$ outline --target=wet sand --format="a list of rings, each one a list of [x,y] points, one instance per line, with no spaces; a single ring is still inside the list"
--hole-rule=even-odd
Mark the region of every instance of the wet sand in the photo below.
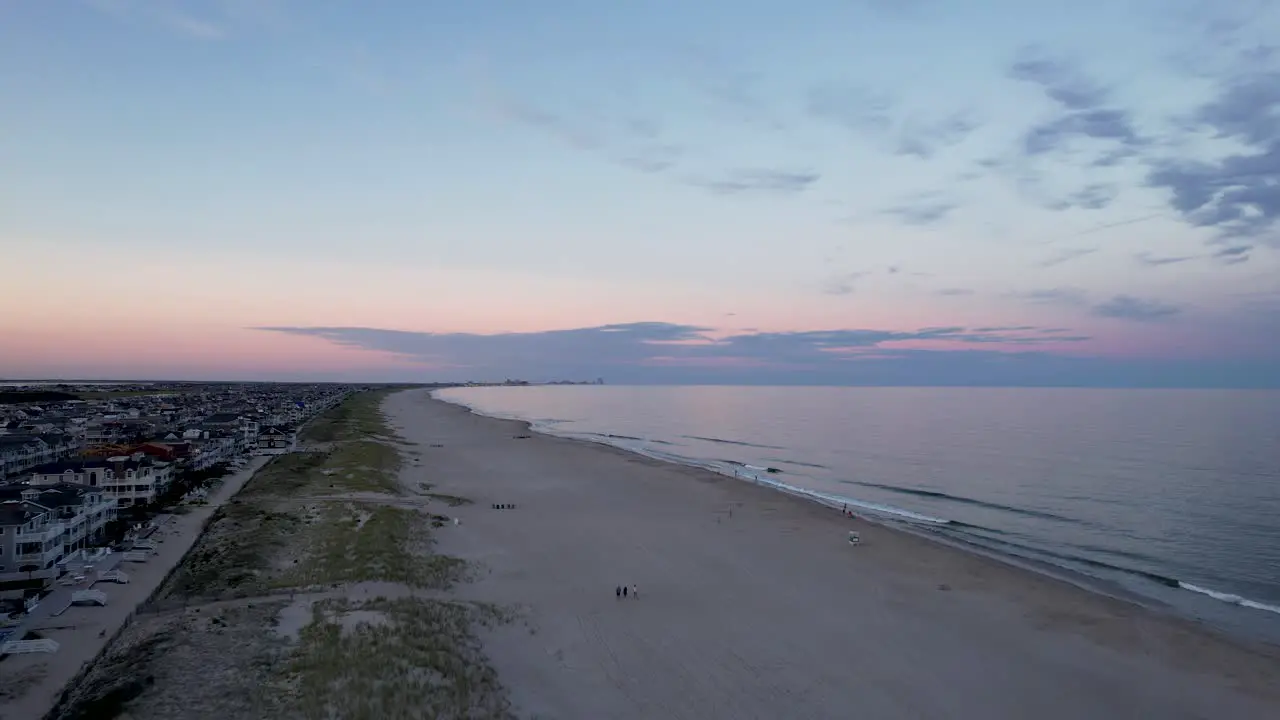
[[[485,634],[485,648],[521,717],[586,718],[1111,718],[1280,718],[1280,650],[1223,638],[1201,626],[906,533],[845,518],[837,511],[705,471],[650,460],[609,447],[532,434],[523,423],[481,417],[416,390],[393,395],[383,404],[391,422],[422,456],[402,471],[402,480],[475,501],[447,512],[461,521],[440,530],[438,551],[477,563],[479,578],[455,591],[467,599],[521,607],[527,622],[497,626]],[[639,585],[640,598],[619,600],[613,589],[622,583]],[[861,531],[862,546],[845,542],[850,529]]]

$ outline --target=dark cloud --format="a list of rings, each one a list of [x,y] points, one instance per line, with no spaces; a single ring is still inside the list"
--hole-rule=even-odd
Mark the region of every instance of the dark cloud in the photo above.
[[[1227,264],[1240,264],[1248,261],[1253,247],[1248,245],[1237,245],[1222,248],[1214,253],[1214,257],[1222,261]]]
[[[1074,192],[1063,198],[1048,203],[1047,207],[1054,210],[1085,209],[1093,210],[1106,208],[1118,197],[1119,191],[1117,185],[1104,183],[1095,183],[1086,186]]]
[[[1077,110],[1092,109],[1106,102],[1109,94],[1106,89],[1082,76],[1079,71],[1063,60],[1049,57],[1034,48],[1024,48],[1010,68],[1010,76],[1015,79],[1040,85],[1049,97],[1068,109]]]
[[[1111,105],[1110,91],[1086,77],[1080,70],[1064,59],[1052,57],[1035,48],[1027,48],[1020,52],[1008,72],[1013,79],[1037,85],[1059,108],[1055,116],[1035,125],[1024,134],[1022,145],[1023,154],[1036,157],[1065,148],[1080,139],[1090,139],[1105,143],[1104,149],[1095,156],[1091,164],[1110,165],[1132,155],[1147,144],[1127,111]]]
[[[1218,243],[1243,239],[1280,248],[1280,71],[1258,71],[1224,80],[1216,97],[1199,108],[1186,122],[1190,129],[1227,142],[1233,149],[1213,160],[1184,160],[1167,158],[1154,163],[1147,177],[1148,186],[1169,191],[1171,207],[1189,224],[1216,230]]]
[[[943,198],[937,193],[923,193],[909,198],[901,204],[885,209],[882,213],[899,218],[903,222],[909,225],[921,226],[934,224],[943,220],[958,207],[957,203]]]
[[[449,382],[516,377],[537,380],[605,378],[610,383],[732,384],[1148,386],[1237,387],[1280,387],[1280,363],[1246,360],[1223,363],[1185,362],[1173,360],[1135,361],[1056,355],[1042,351],[990,350],[992,344],[1030,347],[1080,342],[1087,338],[1064,329],[1012,326],[981,328],[927,328],[911,332],[848,330],[764,334],[750,329],[714,342],[706,328],[664,323],[640,323],[535,333],[510,333],[493,335],[417,333],[367,328],[280,327],[259,329],[324,339],[338,344],[397,354],[420,363],[417,370],[401,370],[380,379]],[[905,349],[895,344],[913,340],[937,340],[971,348],[962,350]],[[1249,325],[1249,339],[1257,341],[1256,325]]]
[[[841,353],[880,347],[906,341],[933,340],[965,345],[1024,345],[1083,341],[1083,336],[1046,336],[1029,327],[1011,329],[938,327],[906,332],[859,329],[794,332],[745,332],[716,339],[708,328],[659,322],[649,322],[541,332],[485,335],[465,333],[426,333],[354,327],[264,327],[260,330],[321,338],[337,344],[396,354],[428,365],[508,372],[507,365],[546,377],[577,373],[591,377],[602,368],[659,362],[692,363],[815,366],[841,362]]]
[[[1134,255],[1134,260],[1140,264],[1150,267],[1158,267],[1185,262],[1194,259],[1194,256],[1157,256],[1147,252],[1141,252]]]
[[[1094,247],[1089,248],[1075,248],[1062,250],[1053,256],[1036,264],[1040,267],[1045,268],[1057,266],[1071,261],[1097,252],[1100,248]]]
[[[1117,148],[1100,155],[1094,164],[1111,165],[1132,154],[1131,150],[1142,145],[1142,141],[1133,127],[1131,120],[1126,112],[1116,109],[1099,108],[1085,111],[1072,111],[1035,126],[1026,132],[1023,142],[1023,151],[1029,155],[1039,155],[1058,150],[1074,139],[1083,137],[1120,143],[1131,151]]]
[[[1093,307],[1094,314],[1102,317],[1131,320],[1141,322],[1150,322],[1161,321],[1172,317],[1182,312],[1180,307],[1153,300],[1147,300],[1127,295],[1118,295]]]
[[[803,192],[820,179],[820,174],[812,171],[799,171],[755,168],[734,170],[721,177],[706,179],[690,179],[690,184],[710,190],[718,194],[760,193],[785,194],[793,194]]]

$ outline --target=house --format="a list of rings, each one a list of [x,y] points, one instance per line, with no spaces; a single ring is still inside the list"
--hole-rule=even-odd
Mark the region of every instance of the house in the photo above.
[[[63,483],[73,483],[101,489],[106,496],[115,500],[121,508],[152,503],[159,494],[163,493],[172,480],[172,465],[149,457],[143,453],[135,453],[130,456],[120,456],[54,463],[33,469],[28,484],[34,487],[51,486]]]
[[[63,525],[61,561],[103,540],[107,523],[116,518],[117,500],[108,496],[101,489],[73,483],[58,483],[53,485],[36,487],[25,485],[10,485],[0,486],[0,502],[28,502],[44,508],[50,515],[50,519]]]
[[[254,453],[258,455],[273,455],[284,454],[292,451],[296,444],[296,432],[289,428],[271,426],[259,432]]]
[[[175,462],[190,455],[190,444],[181,441],[169,440],[153,440],[140,444],[132,450],[165,462]]]
[[[0,438],[0,479],[14,476],[31,468],[47,460],[50,452],[49,446],[38,437],[27,435],[7,435]]]
[[[63,556],[61,539],[64,529],[63,525],[52,520],[50,510],[25,500],[0,502],[0,583],[35,577],[35,573],[40,573],[44,579],[51,579],[56,574],[55,565]]]

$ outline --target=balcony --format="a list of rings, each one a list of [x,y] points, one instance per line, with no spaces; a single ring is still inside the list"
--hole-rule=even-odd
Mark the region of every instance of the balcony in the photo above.
[[[46,541],[58,538],[66,530],[66,526],[62,523],[53,523],[32,532],[21,532],[16,534],[16,542],[21,543],[27,542],[44,544]]]

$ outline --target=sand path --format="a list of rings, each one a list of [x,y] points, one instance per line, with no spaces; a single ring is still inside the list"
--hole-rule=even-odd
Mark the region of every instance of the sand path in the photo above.
[[[452,509],[432,502],[432,510],[462,519],[438,531],[439,551],[479,563],[481,579],[458,588],[462,597],[523,606],[528,622],[505,625],[484,636],[487,650],[521,717],[603,718],[1081,718],[1085,717],[1280,718],[1280,654],[1273,648],[1245,648],[1187,623],[900,532],[856,523],[865,543],[854,549],[843,540],[852,523],[833,511],[711,473],[651,461],[613,449],[538,435],[526,440],[523,424],[480,417],[415,390],[392,395],[384,405],[391,421],[423,456],[401,472],[404,483],[433,483],[433,491],[469,497],[475,504]],[[640,599],[618,601],[613,589],[620,583],[638,583]],[[517,509],[493,510],[492,503],[517,503]]]

